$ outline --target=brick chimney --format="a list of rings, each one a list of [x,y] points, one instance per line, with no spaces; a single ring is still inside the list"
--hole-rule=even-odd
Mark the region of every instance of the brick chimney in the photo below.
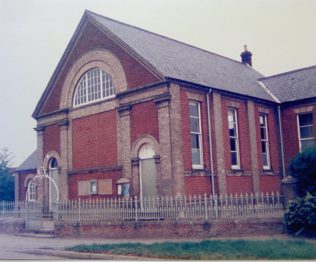
[[[240,55],[242,59],[242,63],[248,64],[248,65],[252,66],[252,54],[251,52],[247,50],[247,45],[244,45],[244,51],[240,54],[242,55]]]

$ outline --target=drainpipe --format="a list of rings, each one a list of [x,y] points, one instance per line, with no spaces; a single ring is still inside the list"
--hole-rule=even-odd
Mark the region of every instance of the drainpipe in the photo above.
[[[216,195],[215,194],[215,190],[214,175],[213,159],[212,142],[212,135],[211,128],[210,113],[209,96],[211,94],[212,90],[210,88],[208,92],[207,93],[207,97],[206,95],[207,101],[207,109],[208,125],[209,143],[209,153],[211,169],[211,174],[212,192],[212,196]]]
[[[285,169],[284,152],[283,142],[282,121],[280,105],[278,105],[278,113],[279,127],[281,147],[281,151],[282,167],[283,177],[284,179],[286,175],[285,173]]]

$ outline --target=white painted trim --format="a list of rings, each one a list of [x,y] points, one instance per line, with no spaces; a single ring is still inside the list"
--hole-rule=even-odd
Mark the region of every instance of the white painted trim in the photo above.
[[[270,170],[271,168],[270,150],[269,136],[268,125],[268,114],[266,113],[260,113],[259,115],[259,119],[260,137],[260,141],[261,143],[264,142],[266,143],[267,157],[268,166],[267,164],[266,167],[263,163],[263,170]],[[262,140],[261,135],[261,129],[260,120],[260,116],[263,116],[264,118],[266,134],[266,140]],[[261,153],[263,154],[262,151]]]
[[[303,138],[302,140],[301,135],[300,128],[303,127],[308,127],[312,126],[314,130],[314,120],[311,125],[304,126],[300,126],[299,123],[299,116],[302,115],[308,114],[312,114],[312,117],[314,117],[313,112],[305,112],[303,113],[298,113],[296,116],[297,125],[298,133],[299,147],[299,151],[301,154],[302,150],[302,143],[300,142],[310,140],[315,140],[315,137],[314,136],[309,138]]]
[[[190,128],[190,137],[192,133],[193,134],[197,134],[199,136],[200,152],[200,160],[201,160],[200,164],[192,164],[192,168],[195,169],[203,169],[204,167],[203,149],[203,139],[201,115],[201,102],[199,101],[193,100],[189,100],[189,112],[190,110],[190,103],[193,103],[198,106],[198,110],[199,128],[199,133],[193,132],[192,132]],[[192,143],[191,145],[191,158],[192,156]],[[189,118],[191,118],[190,113],[189,114]],[[191,138],[190,139],[191,141]]]
[[[238,118],[237,109],[235,108],[229,107],[228,110],[233,110],[234,114],[236,129],[236,135],[234,139],[235,139],[236,143],[237,162],[237,165],[231,165],[231,168],[234,169],[239,169],[241,168],[240,157],[239,139],[239,132],[238,128],[239,128],[238,122]],[[228,129],[229,127],[229,119],[228,121]],[[229,139],[231,138],[229,134]],[[231,150],[230,148],[230,152],[231,154]],[[230,145],[230,140],[229,143]],[[228,130],[229,132],[229,129]]]

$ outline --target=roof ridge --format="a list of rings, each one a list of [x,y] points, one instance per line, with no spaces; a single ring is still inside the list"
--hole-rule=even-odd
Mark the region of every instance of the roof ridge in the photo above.
[[[293,73],[302,71],[311,69],[316,68],[316,65],[312,65],[314,66],[304,67],[306,68],[301,68],[289,71],[288,71],[281,73],[265,77],[257,79],[259,80],[259,81],[268,79],[281,76],[291,74]]]
[[[92,14],[98,16],[102,18],[107,19],[120,24],[137,29],[157,36],[160,37],[185,45],[199,50],[210,54],[214,55],[230,60],[239,64],[242,64],[242,62],[236,60],[222,55],[218,54],[202,48],[177,40],[170,37],[165,36],[148,30],[132,25],[122,22],[106,16],[98,14],[89,10],[85,10],[88,15]]]

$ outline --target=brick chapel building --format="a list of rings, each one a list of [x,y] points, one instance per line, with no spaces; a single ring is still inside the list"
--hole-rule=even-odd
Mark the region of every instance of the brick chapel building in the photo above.
[[[265,78],[252,68],[251,54],[247,49],[241,54],[242,62],[236,61],[180,42],[169,38],[86,11],[36,107],[33,116],[37,121],[37,150],[16,170],[16,198],[22,200],[27,196],[29,200],[52,199],[57,194],[59,199],[100,198],[123,195],[140,196],[171,196],[202,194],[224,194],[270,192],[280,191],[280,181],[285,177],[290,160],[301,150],[315,142],[316,132],[316,66],[293,71]],[[51,179],[48,183],[30,184],[40,166],[44,168]],[[59,191],[52,185],[53,180]]]

